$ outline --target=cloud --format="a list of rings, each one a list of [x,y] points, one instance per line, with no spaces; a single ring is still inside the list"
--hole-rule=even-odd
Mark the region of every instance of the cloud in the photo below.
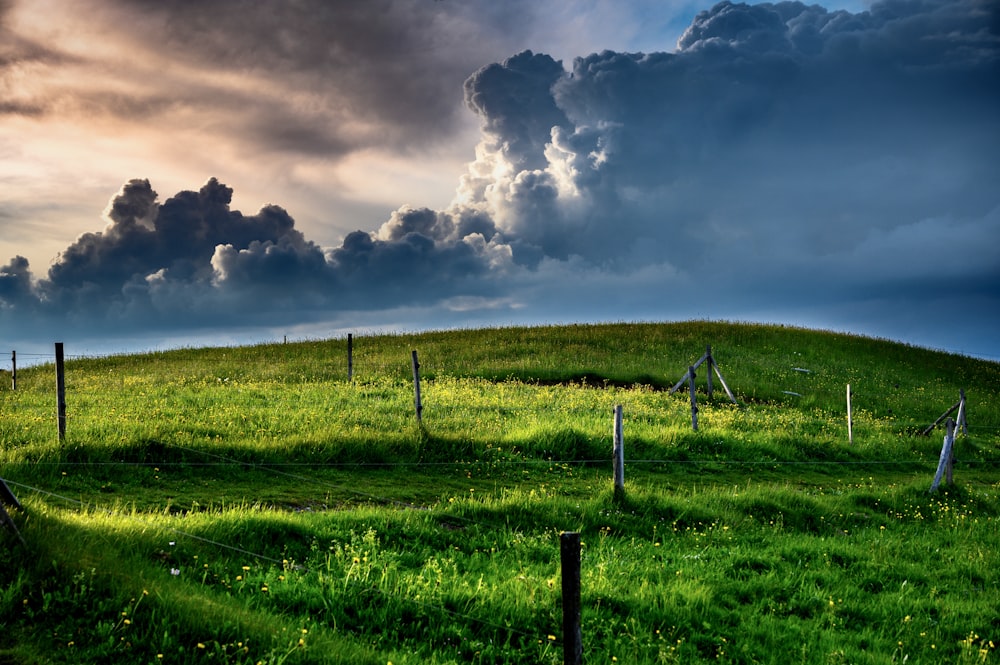
[[[499,91],[507,105],[474,104],[487,135],[465,181],[465,202],[489,209],[515,248],[524,240],[551,258],[576,256],[595,266],[616,266],[619,271],[664,262],[693,278],[694,287],[725,302],[718,294],[737,281],[748,293],[742,301],[793,295],[797,283],[809,284],[795,297],[822,300],[836,288],[836,274],[801,268],[840,256],[852,282],[877,291],[880,283],[909,286],[915,300],[927,282],[901,245],[887,249],[871,262],[871,243],[932,227],[943,238],[953,226],[978,229],[977,235],[1000,240],[990,214],[997,206],[998,151],[998,58],[995,3],[886,3],[856,15],[793,3],[752,6],[722,3],[698,15],[679,41],[677,53],[631,54],[604,52],[576,59],[570,73],[555,77],[546,97],[523,71],[548,72],[552,63],[543,55],[525,54],[486,68],[467,82],[466,99],[482,99]],[[517,116],[548,118],[552,137],[539,149],[541,131]],[[996,274],[990,265],[957,260],[951,270]],[[951,233],[957,247],[970,234]]]
[[[885,0],[858,14],[794,2],[754,5],[723,2],[696,15],[672,52],[626,53],[607,50],[578,57],[569,65],[532,49],[477,69],[460,88],[455,78],[464,66],[441,56],[442,36],[471,17],[461,5],[385,2],[386,13],[371,24],[346,5],[311,5],[313,14],[263,5],[241,15],[229,1],[210,1],[181,15],[148,3],[119,1],[115,12],[137,12],[137,38],[162,29],[161,55],[180,62],[219,61],[216,83],[190,94],[222,89],[226,73],[239,69],[274,84],[235,93],[222,107],[254,106],[232,126],[265,134],[264,144],[298,150],[350,151],[378,128],[392,127],[381,144],[404,151],[432,142],[459,122],[450,101],[459,94],[480,123],[481,139],[451,203],[439,209],[402,205],[374,230],[347,233],[338,246],[324,248],[306,238],[284,209],[270,205],[249,216],[230,209],[232,190],[211,179],[199,192],[182,192],[161,203],[146,180],[131,180],[111,204],[105,231],[82,235],[33,286],[25,262],[16,259],[1,271],[0,301],[9,309],[28,305],[54,314],[57,304],[85,320],[96,310],[122,322],[142,313],[164,324],[207,325],[336,317],[340,312],[425,307],[470,313],[477,303],[491,316],[543,313],[580,318],[703,316],[722,318],[810,319],[836,328],[856,302],[874,331],[915,332],[906,311],[951,299],[969,304],[967,325],[986,332],[1000,322],[1000,266],[986,249],[999,242],[1000,155],[1000,22],[995,1]],[[491,16],[500,26],[529,5],[515,3]],[[325,41],[319,26],[336,26],[337,39]],[[258,12],[277,12],[274,31]],[[927,327],[925,340],[948,334]]]
[[[140,330],[149,326],[180,327],[258,325],[279,315],[295,320],[346,310],[361,310],[425,304],[448,298],[486,297],[495,289],[493,281],[510,261],[510,253],[488,221],[471,216],[456,218],[427,209],[399,209],[377,233],[353,232],[335,249],[326,250],[305,238],[285,209],[270,204],[251,216],[230,208],[233,191],[213,177],[197,191],[182,191],[161,203],[148,180],[129,180],[106,208],[107,227],[102,231],[84,234],[57,257],[45,277],[33,283],[27,259],[18,256],[0,270],[0,307],[32,313],[37,326],[68,320],[89,329]]]
[[[33,302],[33,291],[31,281],[31,274],[28,260],[21,256],[17,256],[0,268],[0,308],[12,309],[16,307],[27,307]]]
[[[3,31],[0,65],[25,98],[4,101],[9,112],[56,112],[63,116],[124,123],[165,122],[182,126],[196,118],[200,125],[232,138],[252,135],[257,149],[278,153],[342,156],[374,147],[410,152],[446,139],[464,119],[457,91],[483,48],[505,42],[504,30],[518,19],[531,21],[531,3],[520,1],[501,3],[412,2],[408,0],[380,0],[368,4],[313,0],[291,3],[247,3],[236,0],[208,0],[196,3],[167,3],[142,0],[107,0],[89,5],[84,13],[75,5],[63,6],[59,22],[21,26],[18,2],[3,3],[0,13],[12,27]],[[39,39],[24,34],[60,37],[72,32],[74,37],[51,41],[58,47],[45,47]],[[85,39],[97,42],[96,48],[81,49]],[[37,80],[29,86],[22,79],[29,74]],[[75,70],[87,79],[66,77]]]

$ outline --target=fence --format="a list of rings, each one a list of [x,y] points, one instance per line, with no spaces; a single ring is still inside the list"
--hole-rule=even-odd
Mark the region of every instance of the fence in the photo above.
[[[67,386],[66,362],[61,343],[53,355],[56,372],[56,429],[59,440],[67,438],[67,419],[72,426],[75,411],[84,411],[89,408],[104,408],[100,400],[94,400],[90,406],[77,404],[101,390],[102,386],[86,386],[75,392],[71,375]],[[404,362],[378,367],[361,363],[360,367],[371,375],[376,374],[392,377],[399,382],[408,369],[412,374],[414,406],[410,416],[426,426],[421,388],[422,368],[425,380],[428,373],[437,381],[444,381],[451,377],[446,363],[438,359],[429,363],[425,359],[423,367],[416,350],[411,350],[409,369]],[[610,460],[612,464],[614,493],[617,500],[624,497],[625,453],[624,423],[628,405],[616,404],[612,410]],[[326,366],[313,369],[306,382],[314,385],[332,381],[343,381],[363,387],[370,379],[356,376],[357,363],[354,356],[353,339],[349,337],[347,343],[347,355],[338,362],[333,360]],[[700,409],[696,403],[695,366],[691,366],[680,384],[687,383],[691,405],[692,433],[711,429],[711,419],[702,422],[703,427],[699,431],[697,416]],[[947,482],[951,482],[951,466],[954,441],[953,426],[948,426],[947,443],[950,437],[947,454],[942,450],[941,464],[932,489],[936,489],[943,474],[947,474]],[[5,408],[11,409],[5,416],[43,415],[47,410],[29,401],[23,404],[10,401],[5,403]],[[142,385],[145,372],[140,370],[131,375],[108,375],[107,381],[116,382],[119,389],[126,389],[131,385]],[[732,402],[736,401],[721,375],[709,349],[706,354],[696,365],[708,363],[710,380],[713,368]],[[669,399],[669,394],[661,394],[660,405],[674,416],[687,412],[681,401]],[[570,458],[549,458],[543,463],[608,463],[609,456],[590,459]],[[220,386],[231,382],[227,371],[216,372],[209,371],[202,374],[199,380],[212,379]],[[579,641],[569,635],[576,633],[564,627],[564,648],[576,654],[579,650]],[[959,423],[967,433],[965,398],[963,390],[961,400],[945,416],[957,408],[959,412]],[[664,459],[632,460],[629,464],[675,464],[678,460]],[[240,361],[218,359],[216,368],[237,369]],[[853,439],[850,398],[851,390],[848,385],[848,440]],[[595,410],[591,404],[583,404],[577,413],[582,416]],[[19,393],[28,386],[19,386],[14,378],[11,388]],[[12,380],[16,375],[16,354],[12,354]],[[906,463],[900,460],[870,461],[870,463]],[[258,368],[255,375],[272,376],[263,368]],[[204,358],[192,355],[192,363],[204,363]],[[13,526],[13,522],[5,511],[0,517]],[[431,407],[429,420],[436,418],[437,407]],[[507,412],[516,412],[517,406],[507,406]],[[34,382],[40,380],[37,372],[29,379]],[[434,385],[428,390],[433,401],[434,389],[438,386]],[[575,611],[572,607],[566,611],[571,615],[579,610],[578,605]],[[228,463],[241,463],[241,460],[227,460]],[[940,417],[929,429],[940,423]],[[524,413],[516,413],[517,418],[523,417]],[[706,392],[711,393],[711,382]],[[714,460],[714,464],[726,461]],[[231,383],[239,383],[238,378]]]
[[[251,361],[234,350],[234,358],[226,357],[225,351],[221,356],[211,360],[200,354],[191,354],[190,364],[198,369],[194,375],[179,378],[173,375],[168,379],[156,375],[157,356],[150,357],[141,364],[125,368],[113,358],[107,360],[110,369],[104,376],[105,385],[75,386],[71,380],[67,399],[66,357],[61,343],[56,344],[53,356],[55,369],[55,417],[56,435],[60,441],[65,439],[68,425],[81,418],[100,419],[107,424],[115,410],[114,405],[101,397],[103,392],[128,391],[133,387],[159,393],[162,414],[196,420],[199,411],[185,406],[183,399],[173,400],[164,396],[163,386],[150,384],[169,380],[178,389],[238,384],[245,379],[249,384],[263,383],[261,390],[286,390],[289,385],[321,385],[345,381],[359,388],[354,394],[360,398],[358,405],[345,404],[346,409],[366,409],[365,391],[374,376],[400,382],[412,380],[403,372],[408,372],[412,378],[413,406],[411,413],[419,424],[423,422],[425,405],[421,382],[463,378],[439,358],[418,357],[418,350],[411,350],[409,367],[400,362],[376,364],[365,358],[358,364],[354,351],[353,336],[347,336],[346,357],[331,357],[329,362],[300,367],[304,373],[295,377],[282,376],[282,372],[288,373],[287,358],[275,363],[264,352]],[[611,403],[614,416],[611,456],[599,452],[590,459],[577,455],[561,459],[556,455],[560,450],[553,450],[549,458],[557,462],[612,462],[617,492],[623,484],[624,457],[620,454],[624,418],[635,416],[641,419],[660,418],[672,422],[671,427],[678,426],[681,402],[664,398],[651,408],[647,403],[636,409],[634,404]],[[689,391],[691,432],[699,432],[699,410],[708,405],[731,420],[724,408],[710,401],[698,405],[694,369],[705,363],[708,367],[706,393],[709,401],[712,397],[712,371],[719,378],[731,403],[736,404],[735,396],[723,378],[709,346],[707,351],[666,394],[672,395],[684,385]],[[517,428],[516,421],[540,421],[548,404],[495,403],[481,409],[489,418],[503,420],[501,430]],[[967,411],[965,393],[962,389],[960,400],[927,428],[915,420],[907,424],[893,414],[897,429],[928,433],[961,406],[961,416],[958,423],[963,433],[968,434]],[[8,416],[19,415],[45,419],[48,408],[27,400],[8,400],[4,407],[9,412]],[[602,411],[601,404],[624,393],[619,393],[608,398],[572,405],[571,417],[592,423]],[[451,416],[462,411],[476,409],[437,398],[432,417]],[[848,443],[853,443],[855,425],[852,404],[852,389],[847,385],[847,428],[845,434]],[[172,372],[184,355],[184,351],[166,354],[162,357]],[[608,382],[598,383],[592,375],[579,380],[579,386],[608,387]],[[34,371],[30,379],[33,383],[44,382],[44,372]],[[523,376],[516,379],[528,385],[547,385]],[[981,431],[996,430],[988,423],[977,423]],[[805,429],[819,427],[803,420],[799,426]],[[672,463],[678,460],[668,458],[648,462]],[[650,408],[660,409],[661,413],[649,414]],[[807,373],[811,371],[795,367],[793,371]],[[740,405],[740,409],[753,409],[758,407]],[[12,365],[16,364],[16,353],[12,353]],[[149,415],[155,415],[158,411],[152,407]],[[380,400],[375,408],[384,408]],[[203,415],[211,421],[211,412]],[[69,356],[72,361],[82,358]]]

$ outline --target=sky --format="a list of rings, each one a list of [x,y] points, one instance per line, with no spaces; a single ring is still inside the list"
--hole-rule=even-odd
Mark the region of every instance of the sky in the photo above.
[[[234,0],[0,0],[0,349],[43,352],[58,340],[79,354],[463,327],[694,319],[766,322],[847,332],[1000,360],[1000,2],[996,0],[903,0],[749,4],[679,0],[301,0],[253,4]]]

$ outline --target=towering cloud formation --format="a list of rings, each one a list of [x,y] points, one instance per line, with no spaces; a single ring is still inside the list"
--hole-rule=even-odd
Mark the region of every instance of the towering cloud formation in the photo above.
[[[807,311],[823,324],[851,327],[862,315],[879,334],[893,334],[889,321],[926,305],[955,306],[953,285],[961,281],[966,305],[977,305],[977,326],[1000,325],[1000,266],[993,250],[1000,241],[1000,85],[1000,8],[989,0],[883,0],[859,15],[795,2],[755,5],[723,2],[697,15],[672,53],[595,53],[575,60],[570,71],[547,55],[526,51],[480,69],[465,81],[465,102],[481,121],[482,139],[452,204],[443,210],[403,207],[376,231],[350,233],[337,248],[322,249],[302,236],[285,210],[272,205],[249,217],[230,209],[231,191],[212,179],[198,192],[183,192],[160,204],[147,181],[130,181],[110,205],[106,231],[83,236],[60,256],[45,278],[32,285],[26,262],[17,258],[0,270],[0,307],[78,316],[133,321],[138,313],[167,322],[260,322],[270,316],[318,318],[343,310],[448,302],[496,302],[544,309],[557,317],[690,316],[797,318]],[[631,310],[617,314],[602,290],[632,284]],[[287,59],[290,67],[306,54],[267,50],[251,57]],[[939,249],[954,246],[961,260],[944,261]]]
[[[630,261],[653,241],[662,258],[693,269],[708,250],[736,242],[742,252],[748,239],[763,254],[787,255],[789,250],[814,256],[858,248],[871,233],[946,215],[967,221],[981,219],[999,203],[989,183],[997,174],[999,86],[995,2],[881,3],[859,16],[796,3],[750,6],[724,2],[698,15],[672,54],[626,54],[606,52],[577,59],[567,76],[547,56],[525,53],[481,70],[466,82],[466,100],[482,117],[486,139],[464,188],[468,199],[491,207],[501,228],[539,246],[546,256],[580,255],[595,262]]]

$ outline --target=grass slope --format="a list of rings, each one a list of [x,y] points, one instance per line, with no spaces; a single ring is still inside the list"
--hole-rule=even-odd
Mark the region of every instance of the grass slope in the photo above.
[[[74,360],[67,363],[68,437],[56,440],[52,365],[19,371],[18,391],[0,390],[0,472],[25,506],[12,514],[27,547],[7,528],[0,533],[0,663],[561,663],[559,532],[579,531],[583,539],[583,637],[586,662],[881,663],[993,662],[1000,637],[1000,467],[1000,365],[879,340],[776,326],[693,322],[492,329],[354,338],[352,381],[347,377],[347,343],[344,339]],[[967,392],[969,433],[957,440],[956,484],[929,495],[943,434],[918,435],[957,400],[960,388]],[[710,346],[740,405],[705,393],[705,366],[699,370],[699,430],[692,431],[689,395],[667,391]],[[625,413],[626,494],[617,501],[611,489],[611,424],[615,405]],[[411,351],[419,352],[424,420],[414,419]],[[845,385],[854,393],[854,445],[847,445]]]

